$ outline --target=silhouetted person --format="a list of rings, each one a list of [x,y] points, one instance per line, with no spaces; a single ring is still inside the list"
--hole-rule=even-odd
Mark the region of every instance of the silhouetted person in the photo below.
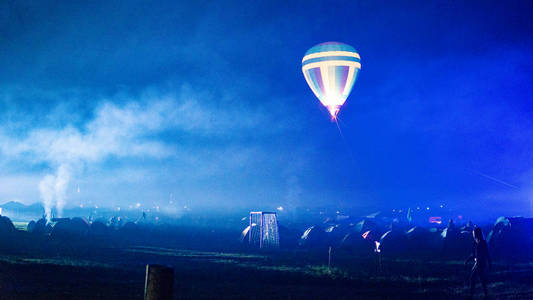
[[[478,276],[482,284],[483,290],[486,298],[488,296],[487,285],[487,273],[491,266],[491,261],[486,241],[484,240],[481,228],[478,227],[473,230],[473,234],[474,240],[473,249],[472,253],[465,262],[465,266],[469,261],[474,260],[474,265],[470,277],[470,295],[473,297],[476,280]]]

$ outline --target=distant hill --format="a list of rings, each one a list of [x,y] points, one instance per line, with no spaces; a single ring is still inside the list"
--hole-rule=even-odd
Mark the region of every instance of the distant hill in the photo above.
[[[16,210],[44,210],[44,208],[42,204],[37,202],[30,205],[26,205],[22,203],[15,201],[10,201],[0,205],[3,209]]]
[[[13,210],[26,209],[27,206],[26,205],[19,202],[14,201],[10,201],[0,205],[0,207],[1,207],[6,210]]]
[[[0,208],[2,208],[2,215],[3,215],[15,220],[18,219],[37,219],[41,217],[44,213],[44,208],[41,203],[35,203],[30,205],[26,205],[22,203],[14,201],[10,201],[0,205]]]

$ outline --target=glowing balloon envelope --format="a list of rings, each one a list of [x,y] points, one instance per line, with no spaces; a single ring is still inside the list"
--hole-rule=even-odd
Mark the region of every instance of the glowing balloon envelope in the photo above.
[[[360,57],[356,50],[349,45],[337,42],[325,42],[317,45],[308,50],[305,54],[302,60],[302,71],[309,86],[319,100],[328,110],[334,121],[341,107],[345,102],[352,89],[361,68]]]

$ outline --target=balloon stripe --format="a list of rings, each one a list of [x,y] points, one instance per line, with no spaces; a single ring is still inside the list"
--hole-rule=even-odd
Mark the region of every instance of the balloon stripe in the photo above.
[[[320,67],[320,71],[322,78],[322,91],[324,96],[326,95],[330,95],[331,93],[329,75],[327,67],[329,66],[322,66],[324,67]]]
[[[344,92],[347,80],[348,73],[349,71],[349,67],[342,66],[337,68],[338,74],[337,90],[339,94],[341,94],[344,98],[345,96]]]
[[[321,100],[324,94],[325,96],[325,81],[323,77],[323,73],[321,72],[321,68],[315,68],[314,71],[315,76],[316,80],[317,89],[319,92],[320,98]]]
[[[324,95],[323,83],[321,75],[320,68],[315,68],[310,70],[310,74],[312,79],[313,84],[316,90],[317,96],[318,98],[322,98],[323,93]]]
[[[316,78],[310,70],[305,72],[304,71],[305,77],[309,79],[308,82],[308,84],[311,88],[316,97],[319,98],[321,97],[321,92],[319,87],[316,81]]]
[[[338,82],[336,69],[338,69],[338,67],[334,66],[328,66],[327,70],[329,79],[330,79],[330,94],[334,95],[339,94],[338,91],[339,90],[337,86],[338,86],[337,82]]]
[[[333,61],[329,61],[317,62],[309,64],[306,65],[301,68],[305,70],[313,68],[318,68],[324,66],[328,66],[332,65],[339,66],[348,66],[352,67],[352,66],[359,69],[361,68],[361,64],[359,62],[345,61],[340,61],[337,60]]]
[[[344,92],[347,97],[350,93],[357,78],[359,71],[359,69],[355,69],[354,67],[353,72],[353,73],[351,77],[347,83],[345,87],[345,91]]]
[[[308,59],[317,58],[317,57],[336,56],[342,56],[355,57],[359,59],[360,59],[360,55],[356,52],[340,51],[329,51],[325,52],[322,52],[305,55],[302,60],[302,62]]]
[[[325,57],[321,57],[309,59],[302,62],[303,67],[304,66],[308,64],[316,62],[331,61],[339,61],[356,62],[360,62],[360,59],[355,57],[345,56],[327,56]]]
[[[304,77],[308,85],[311,89],[315,95],[316,96],[318,97],[316,90],[314,86],[314,84],[311,78],[310,79],[309,71],[303,71]]]

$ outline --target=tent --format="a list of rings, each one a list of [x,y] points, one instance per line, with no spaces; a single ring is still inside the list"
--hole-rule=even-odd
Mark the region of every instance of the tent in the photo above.
[[[469,255],[472,249],[473,242],[474,242],[471,230],[462,230],[451,228],[445,228],[441,234],[443,245],[443,256],[448,257],[461,258]]]
[[[513,218],[499,217],[495,223],[492,230],[487,237],[487,240],[491,253],[495,259],[511,261],[520,261],[533,259],[533,253],[531,250],[533,247],[533,218],[511,217]]]
[[[362,233],[369,231],[369,230],[375,233],[377,233],[379,230],[379,226],[373,221],[366,219],[359,221],[355,226],[354,225],[353,231],[363,234]]]
[[[325,247],[329,246],[328,243],[328,238],[322,227],[315,225],[306,229],[300,238],[299,245],[303,247],[312,247],[310,248],[319,247]]]
[[[382,235],[380,239],[380,248],[383,255],[397,255],[405,253],[407,250],[408,243],[406,235],[402,231],[398,230],[389,230]]]
[[[354,254],[369,254],[373,253],[376,246],[376,239],[374,238],[378,234],[374,234],[369,230],[362,234],[356,231],[348,232],[341,241],[340,248],[348,251]]]
[[[290,249],[298,246],[298,242],[300,236],[297,230],[281,225],[279,225],[278,228],[279,236],[280,248]]]
[[[89,224],[84,219],[77,217],[71,219],[65,218],[58,219],[52,229],[51,234],[50,232],[52,238],[73,238],[85,236],[89,233]]]
[[[409,254],[419,255],[424,254],[433,254],[441,249],[441,245],[442,239],[440,234],[437,230],[433,232],[423,227],[415,226],[407,231],[405,235],[407,239],[407,250]]]
[[[31,233],[32,232],[34,231],[36,224],[37,223],[33,220],[31,220],[28,224],[26,228],[26,231]]]
[[[109,233],[109,229],[103,222],[99,221],[95,221],[91,223],[89,231],[89,234],[94,237],[103,237],[108,235]]]
[[[348,224],[330,224],[324,230],[328,238],[328,244],[332,246],[337,247],[341,245],[342,241],[346,235],[347,234],[352,231],[353,231],[353,226],[349,226]]]
[[[42,218],[37,221],[38,222],[32,221],[28,224],[27,231],[31,233],[39,234],[43,234],[47,232],[47,226],[46,228],[47,223],[46,219]]]
[[[249,225],[241,232],[240,241],[242,243],[247,244],[249,243],[249,239],[250,225]]]
[[[140,227],[135,223],[130,221],[130,222],[125,223],[118,231],[120,238],[131,241],[139,241],[142,237],[142,233],[143,233]]]
[[[9,218],[5,216],[0,216],[0,235],[4,235],[14,233],[16,230],[13,224]]]

